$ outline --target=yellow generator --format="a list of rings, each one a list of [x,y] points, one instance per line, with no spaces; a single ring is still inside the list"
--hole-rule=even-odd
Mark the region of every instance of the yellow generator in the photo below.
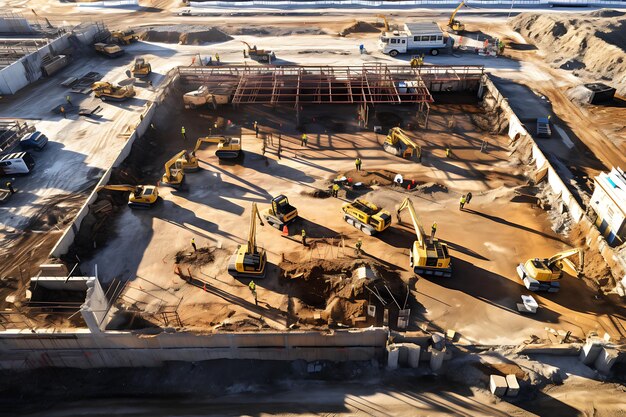
[[[584,265],[584,258],[582,249],[573,249],[558,253],[551,257],[542,259],[538,258],[530,259],[524,263],[520,263],[517,268],[517,273],[522,280],[526,288],[532,291],[545,291],[555,293],[560,290],[560,281],[563,275],[563,269],[574,276],[579,276],[582,272]],[[579,264],[578,268],[569,258],[577,255],[579,258]]]
[[[387,211],[365,200],[358,199],[350,203],[346,204],[342,206],[344,220],[349,224],[366,234],[371,236],[388,228],[391,224],[391,214]]]
[[[128,200],[128,206],[131,208],[150,208],[155,204],[156,204],[159,198],[158,189],[156,186],[142,185],[106,185],[97,188],[96,192],[104,189],[114,191],[130,192]]]
[[[453,270],[447,244],[441,243],[438,239],[430,237],[426,237],[421,223],[416,213],[411,200],[407,197],[402,203],[397,212],[399,222],[401,210],[408,209],[411,217],[416,234],[417,239],[413,244],[410,253],[410,265],[416,274],[421,275],[427,275],[447,277],[451,277]]]
[[[256,218],[258,218],[262,227],[264,225],[259,214],[256,203],[252,203],[252,208],[251,219],[248,239],[247,244],[239,245],[229,261],[228,268],[228,273],[235,278],[265,278],[267,257],[266,252],[263,248],[258,248],[256,244]]]

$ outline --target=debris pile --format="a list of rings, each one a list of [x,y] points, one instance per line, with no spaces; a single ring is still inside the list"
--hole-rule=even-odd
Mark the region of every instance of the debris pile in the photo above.
[[[362,21],[357,21],[345,27],[339,32],[339,36],[344,36],[355,33],[378,33],[381,31],[373,25],[369,23]]]
[[[172,43],[187,45],[199,45],[207,43],[215,43],[224,42],[234,39],[230,36],[217,28],[198,25],[175,25],[173,26],[167,26],[151,27],[140,35],[140,39],[151,42]]]

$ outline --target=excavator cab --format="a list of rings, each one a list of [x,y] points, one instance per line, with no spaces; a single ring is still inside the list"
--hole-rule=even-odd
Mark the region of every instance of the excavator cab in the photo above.
[[[368,235],[373,235],[386,229],[391,225],[391,214],[387,211],[366,200],[357,199],[352,202],[343,205],[342,208],[344,220],[349,224]]]
[[[262,248],[257,247],[256,242],[256,219],[258,218],[262,227],[264,224],[258,211],[256,203],[252,203],[252,207],[251,220],[248,239],[247,243],[239,245],[229,260],[228,269],[228,273],[235,278],[264,278],[266,273],[267,256],[266,251]]]

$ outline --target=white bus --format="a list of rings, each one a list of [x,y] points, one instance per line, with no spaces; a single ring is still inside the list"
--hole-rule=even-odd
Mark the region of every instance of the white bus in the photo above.
[[[405,23],[402,31],[385,32],[381,35],[379,43],[379,48],[382,52],[391,56],[409,52],[427,52],[434,56],[439,54],[441,50],[452,46],[453,39],[443,32],[435,22],[420,22],[416,23]]]

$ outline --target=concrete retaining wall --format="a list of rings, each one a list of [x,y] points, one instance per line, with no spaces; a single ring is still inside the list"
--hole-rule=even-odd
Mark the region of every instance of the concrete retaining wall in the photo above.
[[[400,0],[396,1],[374,0],[252,0],[248,1],[191,1],[190,6],[195,7],[284,7],[294,8],[299,7],[334,8],[339,7],[406,8],[420,6],[453,8],[457,6],[459,2],[454,0]],[[466,4],[471,7],[485,7],[489,8],[500,7],[512,8],[539,7],[549,7],[561,5],[570,6],[574,4],[583,7],[624,7],[624,3],[617,1],[589,0],[465,0]]]
[[[0,17],[0,33],[21,34],[30,33],[34,32],[30,25],[26,19],[21,17]]]
[[[204,335],[188,333],[163,333],[156,335],[144,335],[127,332],[111,332],[96,334],[82,332],[46,334],[42,333],[32,334],[28,331],[0,333],[0,369],[24,369],[53,366],[86,368],[160,366],[167,361],[195,361],[217,359],[305,360],[309,361],[320,360],[342,361],[371,359],[383,355],[388,333],[385,328],[371,328],[362,330],[341,330],[330,333],[316,332],[221,333]]]

